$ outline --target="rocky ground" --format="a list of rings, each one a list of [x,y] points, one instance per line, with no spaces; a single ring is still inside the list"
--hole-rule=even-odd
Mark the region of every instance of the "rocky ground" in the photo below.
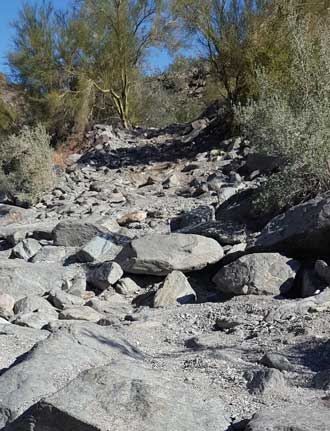
[[[271,220],[260,218],[250,197],[279,161],[255,155],[247,142],[241,139],[227,139],[216,120],[202,119],[188,126],[177,126],[162,130],[117,131],[108,126],[97,126],[88,134],[86,151],[70,157],[70,165],[65,172],[58,167],[56,186],[35,208],[27,209],[11,206],[3,199],[0,210],[0,429],[8,431],[119,431],[124,430],[209,431],[328,431],[330,427],[330,288],[330,271],[327,258],[330,254],[330,197],[326,195],[296,207]]]

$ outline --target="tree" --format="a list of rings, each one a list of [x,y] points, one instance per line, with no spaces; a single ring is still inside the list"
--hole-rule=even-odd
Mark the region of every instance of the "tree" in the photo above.
[[[243,95],[249,92],[250,79],[254,71],[254,48],[255,38],[253,37],[255,30],[260,24],[270,2],[266,0],[206,0],[201,3],[199,0],[173,0],[172,5],[173,14],[181,20],[186,31],[192,35],[202,49],[203,53],[211,64],[214,74],[223,85],[225,98],[234,102]]]
[[[24,86],[32,99],[36,101],[40,109],[45,112],[44,105],[51,101],[51,106],[56,112],[61,105],[66,105],[65,111],[73,112],[75,132],[82,129],[91,113],[97,109],[97,101],[101,96],[109,97],[124,127],[130,126],[130,90],[149,48],[162,41],[164,35],[169,29],[169,25],[165,21],[165,8],[162,0],[80,0],[75,8],[66,14],[55,11],[50,1],[39,7],[25,4],[13,26],[16,30],[15,49],[9,56],[9,61],[16,80]]]

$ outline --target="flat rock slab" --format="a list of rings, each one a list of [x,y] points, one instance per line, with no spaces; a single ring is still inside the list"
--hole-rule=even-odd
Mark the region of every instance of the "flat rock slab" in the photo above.
[[[223,256],[223,249],[215,240],[197,235],[174,234],[166,235],[156,234],[137,239],[124,248],[123,252],[119,255],[117,259],[124,271],[135,274],[158,275],[166,275],[175,270],[186,272],[196,271],[206,267],[208,265],[218,262]]]
[[[312,407],[308,406],[298,407],[293,407],[278,409],[269,409],[257,413],[247,426],[246,431],[308,431],[328,431],[330,422],[330,409],[319,405]]]
[[[132,430],[157,431],[179,430],[184,431],[226,431],[229,425],[229,421],[225,413],[223,404],[220,399],[206,399],[191,386],[179,381],[175,375],[151,369],[136,361],[124,361],[83,372],[67,386],[63,390],[35,405],[8,427],[8,431],[16,431],[27,429],[32,420],[34,431],[70,431],[74,430],[85,431],[107,431],[111,430],[122,431]]]
[[[122,337],[109,328],[104,328],[92,323],[78,323],[69,327],[61,329],[51,335],[46,339],[36,344],[30,352],[15,363],[0,376],[0,429],[41,399],[59,391],[84,370],[103,365],[118,357],[127,357],[141,358],[140,354]]]
[[[55,288],[61,288],[64,281],[72,281],[80,272],[77,267],[63,267],[59,265],[53,264],[51,266],[46,263],[40,263],[36,264],[28,263],[22,260],[17,259],[13,260],[0,260],[0,293],[5,293],[11,295],[16,300],[33,295],[41,295]]]

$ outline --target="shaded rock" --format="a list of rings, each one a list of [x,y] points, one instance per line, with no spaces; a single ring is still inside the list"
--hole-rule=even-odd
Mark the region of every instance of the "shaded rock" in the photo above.
[[[105,290],[110,286],[115,284],[123,275],[123,271],[119,264],[115,262],[105,262],[92,268],[88,271],[87,276],[87,281],[93,286],[100,289]]]
[[[39,342],[28,354],[23,356],[0,376],[0,429],[13,420],[42,398],[57,392],[63,388],[81,372],[92,367],[101,366],[116,358],[126,356],[141,357],[134,348],[119,335],[108,327],[104,328],[91,323],[76,323],[68,328],[63,328],[48,336],[46,340]]]
[[[247,157],[245,167],[248,173],[252,173],[255,171],[259,171],[263,173],[269,173],[280,167],[283,162],[279,157],[256,153],[250,153]]]
[[[268,369],[264,370],[260,370],[253,372],[246,372],[245,376],[248,381],[247,387],[250,393],[255,394],[284,393],[286,387],[286,383],[285,379],[283,375],[279,370],[275,369]]]
[[[255,414],[253,418],[247,426],[245,431],[296,431],[326,431],[329,429],[330,417],[330,410],[327,408],[320,405],[309,406],[303,405],[305,406],[292,406],[279,408],[277,409],[271,408],[263,410]]]
[[[330,369],[326,369],[326,370],[319,371],[313,378],[312,384],[314,388],[324,390],[329,390],[330,388]]]
[[[50,431],[70,431],[74,429],[84,431],[107,431],[112,428],[118,431],[126,431],[129,423],[129,428],[133,430],[156,431],[165,431],[169,430],[192,431],[208,430],[213,431],[226,431],[229,425],[229,421],[226,415],[223,403],[218,399],[206,399],[191,386],[177,381],[176,377],[168,373],[153,370],[139,362],[117,362],[107,366],[83,372],[63,390],[35,405],[25,414],[9,427],[8,431],[16,431],[24,429],[29,423],[33,422],[35,431],[42,431],[46,428]]]
[[[169,235],[161,235],[155,234],[132,241],[130,245],[126,246],[117,259],[124,270],[129,273],[157,275],[166,275],[175,270],[186,272],[198,270],[205,267],[209,264],[218,262],[223,256],[223,249],[215,240],[196,235],[173,234]]]
[[[59,315],[59,319],[64,320],[80,320],[92,322],[96,322],[100,320],[103,316],[90,307],[86,306],[74,306],[76,307],[66,308],[61,311]]]
[[[19,207],[4,204],[0,204],[0,226],[5,226],[16,223],[28,220],[33,216],[33,211],[28,209],[26,209]]]
[[[160,288],[156,293],[154,299],[154,307],[160,307],[168,305],[174,305],[178,303],[182,304],[196,301],[196,294],[185,275],[179,271],[172,271],[166,278],[163,284]]]
[[[321,290],[322,290],[326,287],[326,283],[322,281],[322,280],[317,274],[314,270],[306,269],[304,269],[302,274],[301,285],[301,296],[302,298],[306,298],[314,295]]]
[[[269,368],[272,368],[277,369],[281,371],[291,371],[293,368],[293,366],[288,359],[284,356],[280,354],[274,353],[268,353],[264,355],[260,361],[261,364]]]
[[[53,236],[55,245],[69,247],[82,247],[90,241],[96,236],[106,234],[105,229],[98,225],[94,223],[90,223],[77,221],[65,221],[60,223],[53,229]]]
[[[12,256],[16,258],[23,259],[27,261],[29,260],[38,253],[38,251],[42,248],[38,241],[32,238],[27,238],[29,239],[25,239],[17,244],[14,248],[12,252]]]
[[[291,208],[283,214],[276,217],[268,223],[256,240],[255,245],[257,249],[276,251],[291,254],[297,253],[311,255],[325,255],[330,253],[330,244],[327,239],[330,233],[330,199],[328,195],[324,197],[318,197],[307,202]]]
[[[327,264],[327,263],[321,260],[317,260],[315,264],[315,268],[314,268],[316,273],[322,281],[323,280],[329,287],[330,283],[330,268]]]
[[[192,210],[170,220],[170,225],[171,233],[185,228],[191,228],[194,226],[209,222],[214,220],[214,216],[215,212],[213,206],[201,206]]]
[[[236,295],[249,294],[253,294],[260,295],[264,294],[277,295],[281,293],[286,294],[291,289],[296,273],[300,267],[298,262],[275,253],[261,253],[259,254],[252,254],[241,257],[232,263],[220,269],[213,279],[217,289],[224,293]]]

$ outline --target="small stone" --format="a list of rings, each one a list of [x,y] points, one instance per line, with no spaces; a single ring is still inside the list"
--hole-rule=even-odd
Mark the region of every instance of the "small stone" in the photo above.
[[[105,262],[101,264],[94,267],[88,272],[87,277],[88,282],[93,286],[100,289],[104,290],[118,282],[123,275],[123,271],[119,264],[114,262]]]
[[[174,305],[178,303],[182,304],[187,303],[196,302],[196,294],[185,275],[179,271],[174,271],[167,276],[161,288],[156,292],[154,300],[154,307],[160,307],[168,305]]]
[[[117,219],[117,221],[120,226],[124,226],[133,223],[140,223],[146,220],[147,216],[147,213],[144,211],[135,211],[137,212],[132,212],[124,215],[121,217]]]
[[[281,371],[292,371],[294,367],[293,366],[289,361],[287,358],[280,354],[274,353],[268,353],[264,355],[260,361],[260,365],[261,364],[269,368],[277,369]]]
[[[64,320],[80,320],[93,322],[97,322],[103,318],[103,315],[99,313],[92,308],[88,306],[76,306],[78,307],[67,308],[61,311],[59,315],[59,319]]]
[[[96,236],[90,241],[80,250],[76,253],[75,258],[78,261],[84,263],[91,262],[108,260],[110,261],[115,259],[122,249],[122,247],[116,244],[114,237],[109,235],[105,236]]]
[[[58,289],[51,291],[49,295],[49,300],[53,305],[55,307],[59,309],[63,309],[66,307],[77,306],[82,305],[84,304],[84,300],[76,295],[72,295],[63,291],[59,289]]]
[[[139,286],[130,278],[126,277],[118,281],[115,287],[116,292],[117,292],[122,295],[131,295],[135,293],[140,290],[140,286]]]
[[[12,256],[16,258],[23,259],[27,261],[31,259],[33,256],[37,254],[42,247],[41,246],[37,240],[30,238],[26,239],[25,239],[17,244],[14,248],[12,252]]]
[[[4,313],[9,313],[9,314],[13,312],[13,309],[15,304],[15,300],[12,296],[5,293],[0,293],[0,315],[2,315]]]

